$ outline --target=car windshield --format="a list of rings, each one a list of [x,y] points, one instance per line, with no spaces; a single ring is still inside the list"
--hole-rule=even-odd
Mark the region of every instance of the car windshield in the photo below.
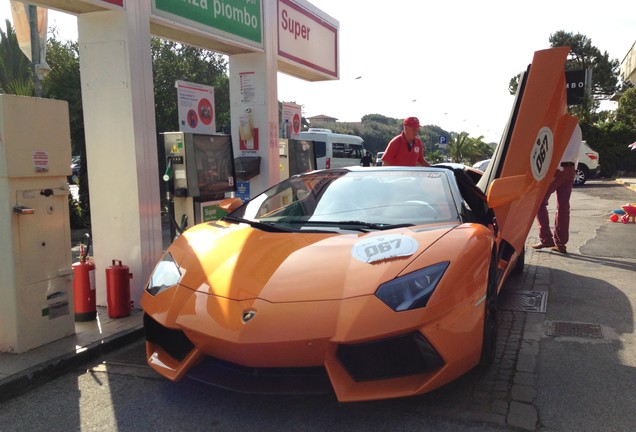
[[[291,177],[252,199],[246,204],[227,216],[228,220],[237,220],[277,227],[281,229],[308,230],[338,230],[347,229],[363,231],[445,222],[457,222],[459,218],[458,211],[452,196],[450,182],[453,174],[442,169],[428,169],[420,168],[399,170],[324,170]]]

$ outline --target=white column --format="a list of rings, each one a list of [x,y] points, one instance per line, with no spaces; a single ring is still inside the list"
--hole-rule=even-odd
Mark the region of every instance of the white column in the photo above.
[[[250,180],[250,196],[252,197],[278,182],[280,178],[278,140],[278,121],[277,76],[277,0],[263,0],[264,53],[256,53],[233,55],[229,57],[230,79],[230,103],[233,145],[235,157],[242,156],[239,147],[239,129],[240,119],[245,113],[245,109],[251,109],[254,127],[258,129],[259,143],[258,156],[262,157],[260,174]],[[254,97],[248,102],[242,101],[241,76],[249,77],[250,83],[254,84]]]
[[[131,298],[138,309],[144,285],[162,250],[156,135],[150,40],[150,0],[126,2],[126,10],[97,12],[78,15],[78,28],[81,68],[82,97],[86,135],[87,158],[91,204],[91,222],[96,269],[97,305],[106,305],[106,291],[105,270],[115,258],[128,267],[133,275],[131,281]]]

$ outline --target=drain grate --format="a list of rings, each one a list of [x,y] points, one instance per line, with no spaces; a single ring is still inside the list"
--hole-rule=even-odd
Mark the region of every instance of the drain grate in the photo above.
[[[503,310],[529,312],[546,312],[547,292],[541,291],[504,291],[500,293],[498,304],[498,309]]]
[[[598,324],[567,322],[551,321],[547,323],[547,328],[546,333],[548,336],[565,337],[601,338],[603,338],[602,327]]]

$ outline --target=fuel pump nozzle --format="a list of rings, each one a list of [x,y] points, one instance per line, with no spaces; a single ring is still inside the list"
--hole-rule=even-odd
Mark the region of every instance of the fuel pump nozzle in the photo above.
[[[174,212],[173,187],[173,157],[167,157],[166,169],[162,178],[167,184],[166,193],[166,197],[168,205],[168,209],[171,226],[170,233],[172,239],[176,238],[176,233],[182,234],[185,229],[183,219],[181,225],[177,223]],[[187,226],[187,220],[185,224]]]
[[[167,166],[164,174],[162,178],[165,182],[169,182],[170,181],[172,177],[173,166],[173,158],[168,156],[167,161]]]

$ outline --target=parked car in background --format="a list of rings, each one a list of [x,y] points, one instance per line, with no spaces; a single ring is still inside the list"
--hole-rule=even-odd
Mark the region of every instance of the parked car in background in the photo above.
[[[475,163],[474,165],[473,163],[473,168],[477,169],[483,172],[487,167],[490,161],[490,159],[486,159]]]
[[[582,186],[588,179],[593,178],[597,175],[600,169],[599,158],[599,153],[594,150],[583,140],[580,149],[579,159],[573,184],[575,186]],[[481,171],[485,171],[491,159],[487,159],[475,163],[472,167]]]
[[[376,154],[375,163],[376,166],[382,166],[383,162],[382,159],[381,159],[384,153],[384,151],[380,152],[379,152]]]
[[[594,150],[583,140],[580,149],[579,159],[575,175],[574,186],[582,186],[590,178],[594,178],[598,173],[600,168],[599,159],[599,153]]]

